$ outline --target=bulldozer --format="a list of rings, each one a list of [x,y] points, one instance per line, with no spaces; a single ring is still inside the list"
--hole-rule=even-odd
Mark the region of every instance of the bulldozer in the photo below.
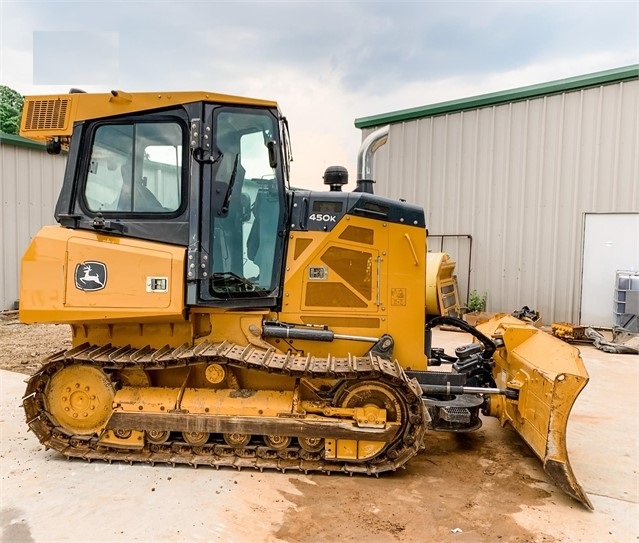
[[[363,140],[358,156],[356,188],[346,193],[347,170],[338,166],[325,170],[326,191],[292,189],[290,174],[291,150],[288,123],[275,101],[204,92],[130,93],[119,91],[91,94],[73,90],[67,94],[25,97],[20,135],[44,143],[49,153],[67,152],[66,172],[55,210],[56,225],[42,228],[25,252],[21,266],[20,319],[26,323],[66,323],[72,328],[72,348],[49,356],[28,382],[23,401],[27,424],[43,445],[73,459],[117,461],[375,475],[396,470],[428,447],[429,431],[468,432],[481,427],[483,413],[513,427],[533,450],[556,485],[588,508],[593,506],[572,472],[566,445],[566,430],[570,409],[589,378],[577,349],[509,315],[474,327],[454,315],[426,316],[437,294],[427,262],[425,213],[422,207],[373,194],[373,153],[388,140],[389,127],[381,127]],[[442,323],[472,334],[473,342],[456,348],[454,355],[432,345],[432,329]]]

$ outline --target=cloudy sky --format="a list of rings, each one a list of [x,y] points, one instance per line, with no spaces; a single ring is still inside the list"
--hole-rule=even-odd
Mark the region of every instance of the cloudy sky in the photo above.
[[[71,86],[102,93],[115,88],[130,91],[202,90],[277,100],[290,123],[294,151],[293,180],[296,185],[319,188],[324,168],[335,163],[347,166],[354,185],[356,154],[362,134],[353,125],[355,118],[551,81],[639,63],[639,0],[617,1],[492,2],[418,1],[405,2],[287,1],[109,1],[0,1],[0,81],[25,95],[67,92]]]

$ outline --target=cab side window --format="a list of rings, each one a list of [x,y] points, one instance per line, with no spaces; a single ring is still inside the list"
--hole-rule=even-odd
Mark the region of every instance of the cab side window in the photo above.
[[[102,125],[95,129],[84,193],[86,205],[90,211],[127,214],[146,213],[171,213],[180,209],[182,192],[182,127],[176,122],[145,122]]]

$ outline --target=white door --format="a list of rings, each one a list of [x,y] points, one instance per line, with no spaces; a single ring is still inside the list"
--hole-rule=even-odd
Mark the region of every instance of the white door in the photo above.
[[[580,324],[588,326],[613,327],[614,322],[614,297],[616,274],[617,270],[639,271],[639,213],[586,213],[584,224],[584,241],[582,287],[580,313]]]

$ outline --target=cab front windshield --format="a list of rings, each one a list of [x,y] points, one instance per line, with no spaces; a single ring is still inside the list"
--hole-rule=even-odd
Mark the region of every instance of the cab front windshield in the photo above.
[[[275,261],[279,245],[278,231],[281,214],[282,186],[277,180],[276,141],[278,135],[277,120],[270,112],[221,108],[214,115],[214,134],[215,150],[213,154],[211,206],[212,210],[212,264],[210,286],[210,294],[217,298],[232,298],[263,297],[271,295],[277,286],[279,276]]]

